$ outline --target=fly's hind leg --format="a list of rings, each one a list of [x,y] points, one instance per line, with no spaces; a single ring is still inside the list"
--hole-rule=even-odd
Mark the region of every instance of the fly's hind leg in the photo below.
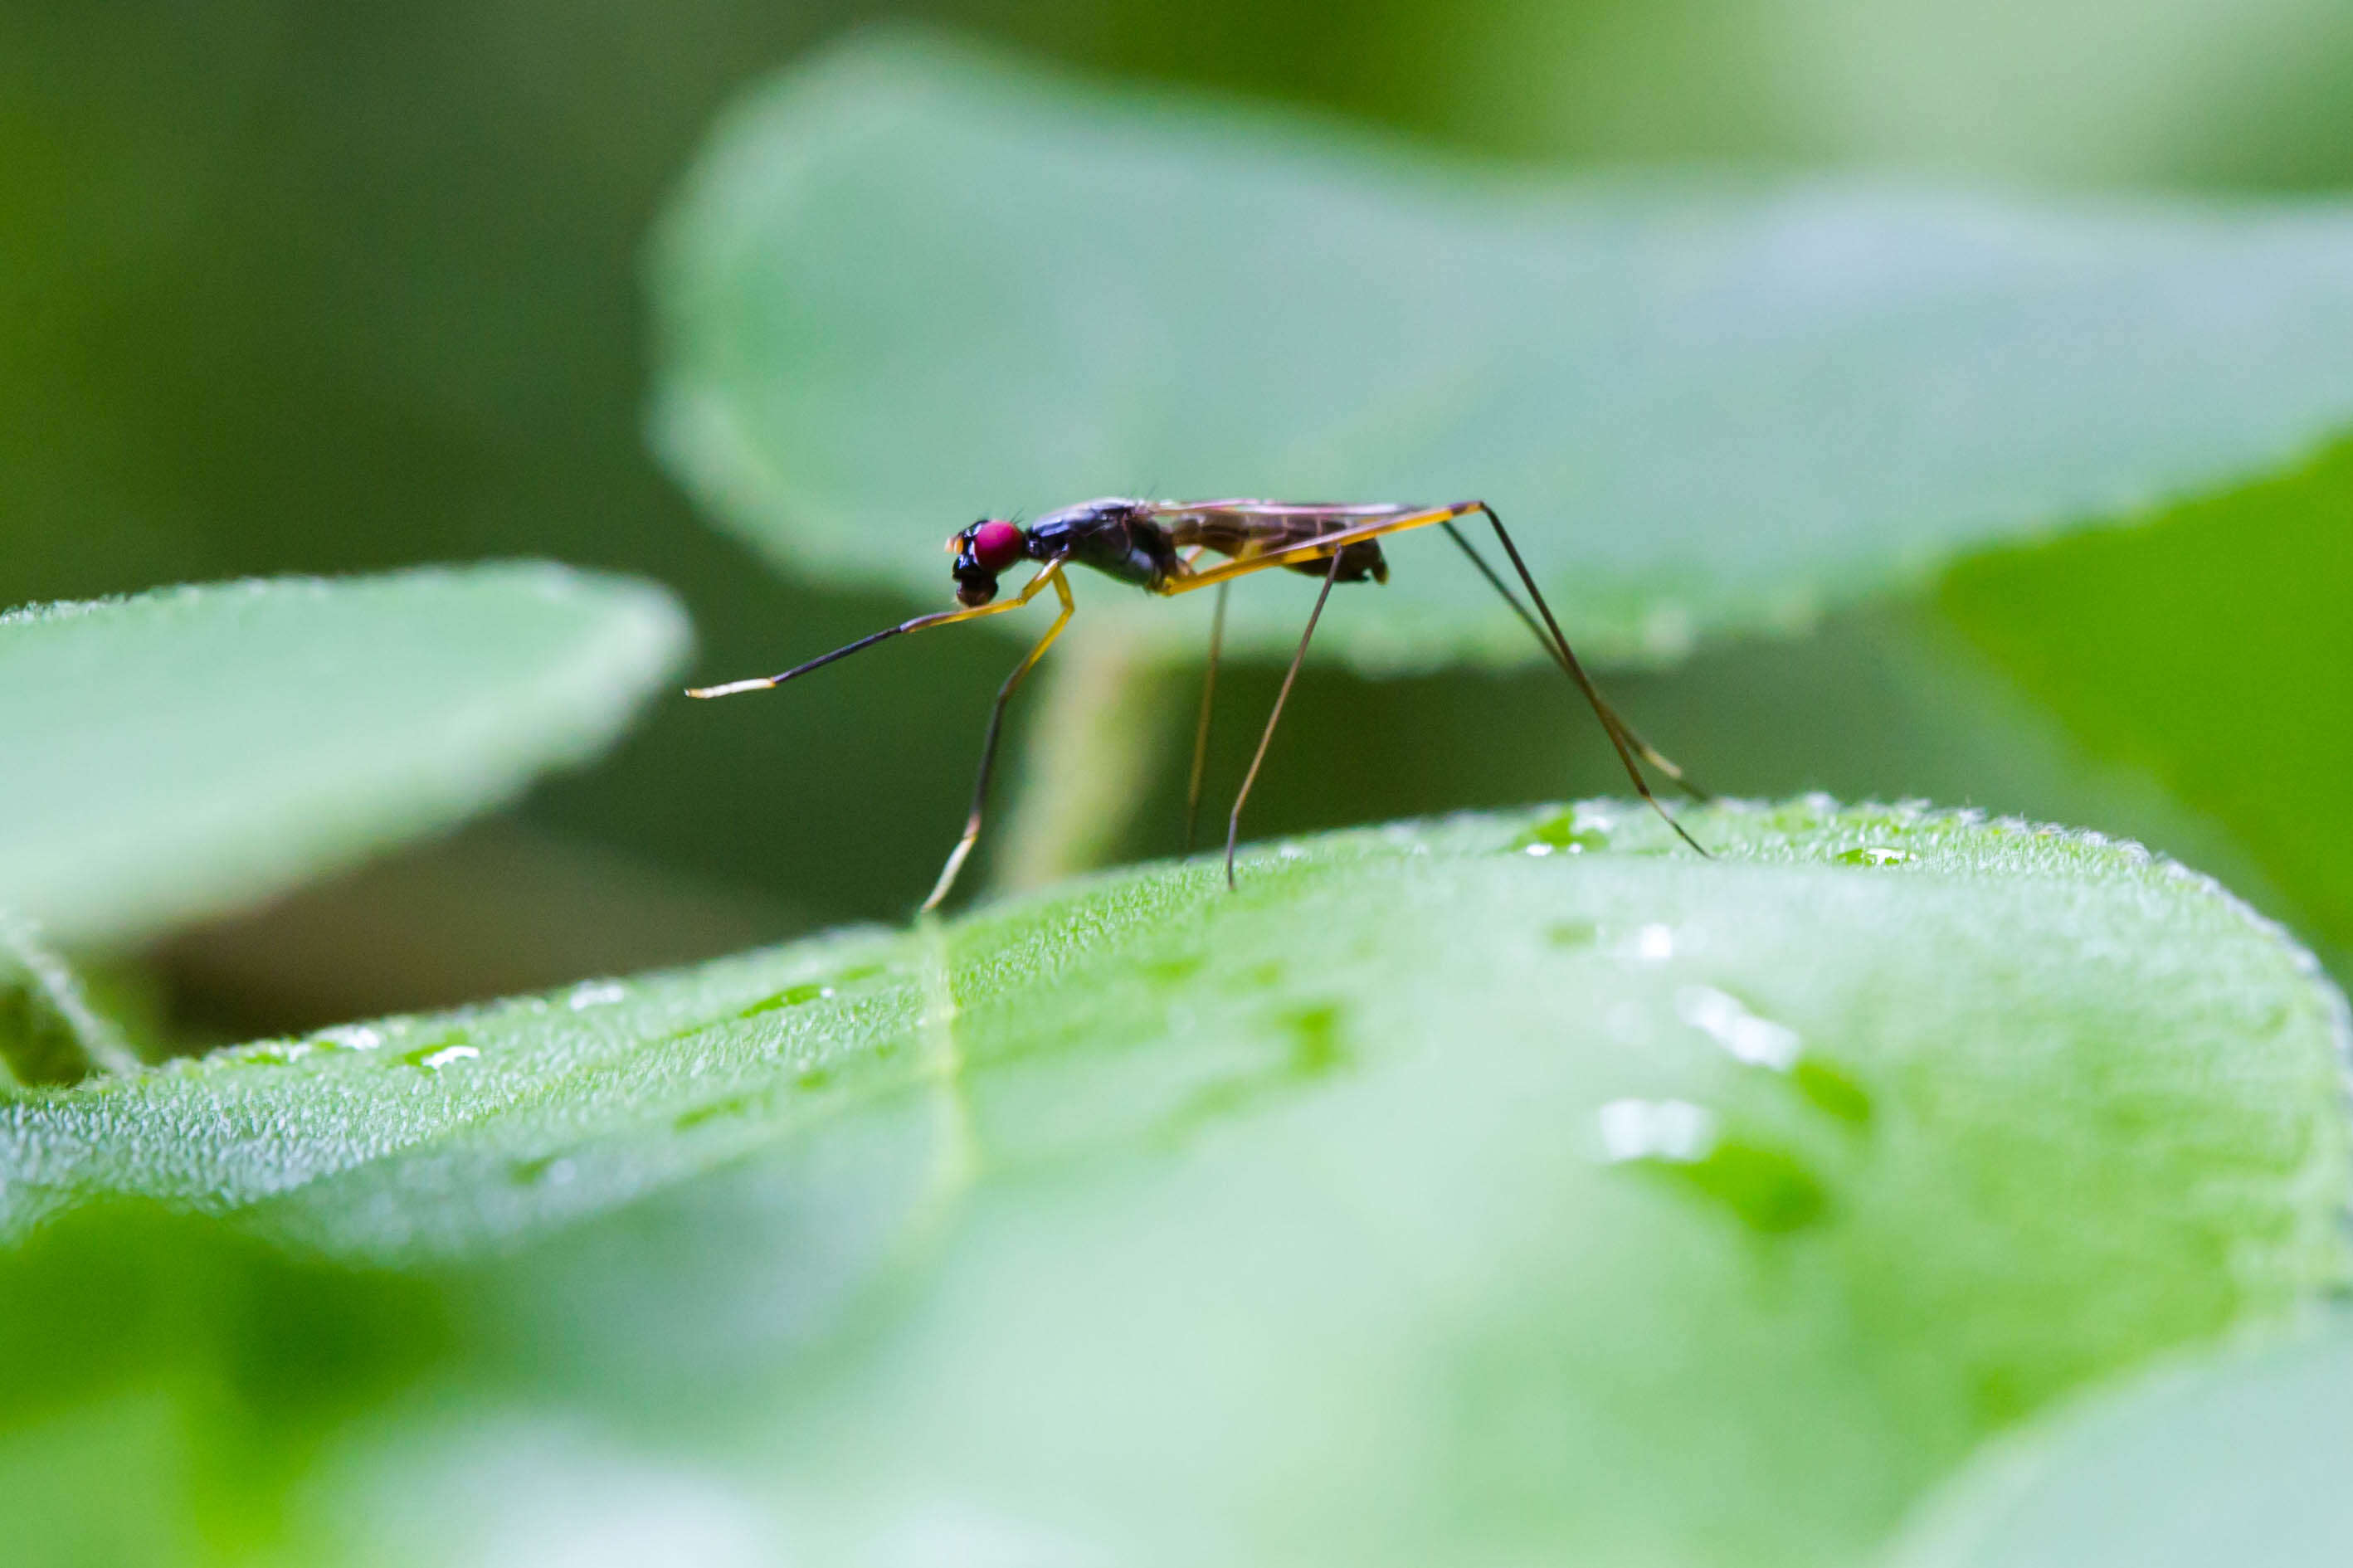
[[[1345,551],[1335,551],[1293,661],[1287,670],[1253,759],[1230,811],[1225,857],[1225,871],[1229,891],[1235,887],[1235,858],[1240,815],[1268,752],[1274,732],[1334,584],[1339,580]]]
[[[1220,655],[1229,583],[1219,583],[1217,586],[1209,645],[1188,784],[1183,846],[1184,854],[1190,855],[1195,843],[1198,812],[1204,786],[1208,742],[1210,734],[1213,700]]]
[[[962,835],[947,860],[934,889],[920,908],[926,912],[935,910],[946,898],[979,836],[1004,714],[1014,692],[1061,633],[1075,610],[1074,598],[1060,568],[1060,561],[1051,562],[1043,576],[1049,576],[1060,602],[1060,611],[1043,636],[1003,683],[991,711],[969,816]]]
[[[1538,641],[1554,662],[1568,671],[1568,662],[1542,625],[1450,519],[1440,526],[1490,585],[1493,587]],[[1682,768],[1645,741],[1596,689],[1591,695],[1605,727],[1613,727],[1633,751],[1694,799],[1704,803],[1714,801],[1714,795],[1689,779]]]
[[[1477,509],[1484,513],[1557,650],[1559,663],[1590,704],[1641,798],[1649,805],[1684,843],[1705,858],[1709,853],[1674,817],[1656,797],[1641,770],[1629,735],[1578,661],[1508,532],[1492,509],[1482,503]]]

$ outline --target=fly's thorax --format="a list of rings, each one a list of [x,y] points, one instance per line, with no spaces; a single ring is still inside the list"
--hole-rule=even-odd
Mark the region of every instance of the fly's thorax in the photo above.
[[[1130,520],[1144,515],[1144,504],[1129,498],[1108,497],[1078,503],[1044,514],[1029,526],[1028,533],[1039,558],[1066,553],[1080,542],[1120,531]]]
[[[1174,567],[1176,553],[1166,531],[1153,519],[1145,503],[1125,498],[1106,498],[1066,508],[1041,518],[1028,531],[1033,552],[1040,559],[1061,558],[1124,582],[1149,587],[1158,584]]]

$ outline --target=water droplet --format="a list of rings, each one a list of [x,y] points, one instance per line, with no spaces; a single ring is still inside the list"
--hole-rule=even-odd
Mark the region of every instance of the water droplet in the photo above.
[[[1721,1136],[1717,1118],[1707,1108],[1684,1100],[1620,1100],[1603,1105],[1598,1114],[1606,1158],[1612,1163],[1655,1171],[1681,1186],[1726,1208],[1750,1228],[1767,1234],[1786,1234],[1817,1222],[1828,1209],[1828,1199],[1820,1183],[1804,1164],[1785,1152],[1746,1140]]]
[[[319,1044],[311,1040],[292,1040],[259,1044],[241,1048],[229,1058],[239,1062],[262,1065],[286,1065],[301,1059],[320,1048]]]
[[[1295,1093],[1354,1065],[1345,1033],[1345,1009],[1342,1004],[1322,1003],[1273,1013],[1270,1022],[1290,1034],[1289,1050],[1251,1068],[1204,1083],[1162,1121],[1161,1131],[1166,1137],[1181,1140],[1208,1123],[1248,1111],[1282,1095]]]
[[[757,1103],[754,1096],[739,1094],[689,1108],[673,1117],[673,1129],[682,1133],[712,1121],[744,1114]]]
[[[1868,1122],[1873,1111],[1870,1094],[1849,1075],[1818,1059],[1810,1058],[1799,1061],[1791,1075],[1791,1081],[1805,1099],[1820,1110],[1841,1120],[1858,1124]]]
[[[1684,1022],[1706,1033],[1737,1060],[1784,1073],[1796,1065],[1800,1053],[1800,1038],[1792,1028],[1754,1015],[1735,997],[1711,987],[1694,985],[1683,988],[1676,994],[1676,1011]]]
[[[836,992],[831,984],[812,982],[790,986],[760,1000],[740,1010],[737,1017],[747,1018],[767,1012],[833,997]]]
[[[1752,1229],[1779,1236],[1800,1229],[1822,1218],[1829,1200],[1820,1182],[1799,1161],[1784,1151],[1729,1139],[1719,1143],[1703,1158],[1670,1168],[1675,1179],[1726,1207]]]
[[[1635,934],[1632,946],[1634,956],[1644,961],[1659,962],[1672,958],[1675,949],[1674,933],[1670,926],[1653,923],[1641,926]]]
[[[1584,807],[1573,807],[1530,827],[1514,839],[1509,847],[1530,856],[1541,858],[1557,854],[1578,854],[1608,848],[1609,840],[1599,823],[1593,821]]]
[[[625,987],[616,981],[586,982],[575,987],[568,996],[567,1003],[571,1009],[577,1011],[620,1002],[626,994]]]
[[[1707,1108],[1682,1100],[1651,1100],[1623,1098],[1602,1105],[1597,1113],[1605,1155],[1610,1163],[1641,1160],[1690,1161],[1703,1156],[1715,1142],[1717,1119]]]
[[[1142,966],[1143,973],[1151,980],[1164,985],[1177,984],[1191,978],[1204,967],[1205,958],[1199,953],[1187,952],[1171,954],[1145,961]]]
[[[1298,1009],[1282,1016],[1281,1020],[1294,1035],[1289,1068],[1293,1076],[1302,1079],[1320,1078],[1347,1064],[1347,1053],[1340,1038],[1340,1009],[1335,1005],[1326,1004]]]
[[[1594,945],[1599,938],[1599,929],[1594,922],[1588,921],[1565,921],[1553,923],[1547,928],[1546,933],[1547,940],[1556,945],[1567,948],[1583,948]]]
[[[405,1063],[430,1071],[437,1071],[458,1061],[475,1058],[480,1054],[478,1048],[470,1045],[451,1042],[445,1036],[443,1039],[407,1053],[401,1058]]]
[[[385,1044],[385,1037],[379,1030],[364,1025],[345,1025],[320,1031],[313,1038],[327,1046],[357,1050],[374,1050]]]
[[[1910,863],[1917,858],[1913,852],[1891,846],[1880,845],[1865,845],[1848,849],[1835,857],[1840,863],[1857,866],[1880,867]]]
[[[519,1184],[565,1185],[572,1182],[577,1174],[576,1164],[570,1159],[554,1154],[514,1162],[510,1170],[511,1178]]]
[[[1288,861],[1304,858],[1307,853],[1303,847],[1294,843],[1286,842],[1280,846],[1278,852],[1279,858]]]

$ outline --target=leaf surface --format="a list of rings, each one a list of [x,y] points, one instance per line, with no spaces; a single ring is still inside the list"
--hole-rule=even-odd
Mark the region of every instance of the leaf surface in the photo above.
[[[2342,955],[2353,954],[2353,841],[2329,827],[2353,771],[2353,617],[2345,614],[2343,584],[2353,577],[2353,445],[2343,445],[2295,472],[2235,493],[2172,508],[2132,529],[2093,532],[2033,550],[2005,550],[1960,564],[1940,587],[1938,607],[2101,758],[2144,770],[2193,808],[2231,830],[2269,879],[2293,900],[2299,922]]]
[[[39,606],[0,616],[0,901],[63,942],[124,942],[177,921],[255,900],[511,799],[541,772],[595,755],[614,739],[652,688],[683,661],[689,630],[675,604],[653,586],[533,563],[345,580],[278,579],[170,589],[122,600]]]
[[[26,1091],[0,1125],[0,1221],[71,1228],[93,1199],[137,1197],[218,1216],[312,1263],[427,1282],[461,1370],[446,1399],[347,1438],[308,1561],[446,1561],[470,1531],[523,1540],[571,1515],[550,1499],[688,1498],[680,1529],[733,1521],[747,1562],[888,1560],[913,1527],[1039,1561],[1528,1562],[1576,1548],[1602,1561],[1760,1564],[1852,1562],[1983,1436],[2119,1366],[2296,1310],[2340,1268],[2342,1005],[2305,955],[2211,883],[2110,841],[2023,824],[1809,801],[1692,813],[1714,862],[1675,850],[1656,821],[1613,805],[1410,824],[1252,848],[1234,895],[1210,863],[1150,866],[911,931],[849,931],[686,972],[278,1042],[71,1091]],[[374,1320],[333,1333],[289,1309],[295,1341],[375,1345]]]

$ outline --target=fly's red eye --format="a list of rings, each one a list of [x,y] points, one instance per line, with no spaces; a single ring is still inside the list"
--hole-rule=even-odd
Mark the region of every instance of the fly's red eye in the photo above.
[[[1008,521],[991,520],[977,526],[970,536],[973,557],[982,567],[992,573],[1003,572],[1021,559],[1025,552],[1025,540],[1020,529]]]

